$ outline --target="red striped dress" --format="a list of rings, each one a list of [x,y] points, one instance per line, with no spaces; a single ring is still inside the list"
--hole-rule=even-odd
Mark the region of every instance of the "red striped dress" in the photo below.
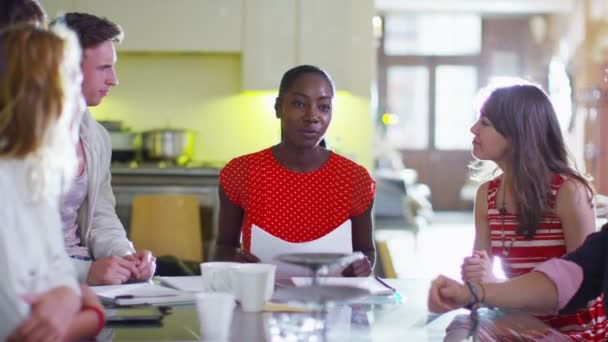
[[[498,177],[490,181],[488,188],[488,220],[491,236],[491,251],[493,256],[500,258],[505,275],[510,278],[529,272],[539,264],[549,259],[562,256],[566,253],[565,238],[560,219],[553,213],[547,213],[541,217],[541,221],[534,237],[529,239],[516,234],[519,224],[517,215],[508,212],[503,216],[499,211],[496,198],[501,179]],[[603,295],[590,303],[587,309],[583,309],[571,314],[538,317],[546,323],[559,330],[575,341],[608,341],[608,336],[605,330],[608,321],[604,316]],[[549,200],[551,208],[554,208],[558,191],[567,178],[561,175],[555,175],[552,182]]]

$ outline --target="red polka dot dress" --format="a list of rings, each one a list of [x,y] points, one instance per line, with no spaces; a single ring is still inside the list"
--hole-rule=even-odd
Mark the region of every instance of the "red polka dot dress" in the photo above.
[[[269,234],[292,243],[306,242],[318,239],[328,234],[351,218],[363,214],[371,205],[375,192],[375,183],[365,168],[339,155],[332,152],[324,165],[315,171],[304,173],[296,173],[282,166],[273,156],[272,149],[268,148],[259,152],[235,158],[227,164],[220,174],[220,184],[229,199],[244,210],[242,228],[243,249],[251,251],[251,230],[253,225],[259,227]]]

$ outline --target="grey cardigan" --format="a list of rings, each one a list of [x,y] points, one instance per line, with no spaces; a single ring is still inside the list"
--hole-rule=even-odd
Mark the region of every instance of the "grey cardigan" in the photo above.
[[[83,117],[80,133],[86,158],[86,164],[88,175],[88,184],[87,195],[78,212],[78,233],[83,244],[87,247],[92,258],[96,260],[108,256],[124,256],[135,252],[133,245],[127,238],[126,232],[115,211],[115,198],[112,191],[111,184],[110,164],[111,160],[111,145],[109,135],[105,128],[95,121],[87,109]],[[91,262],[76,259],[72,259],[77,272],[79,281],[85,283]]]

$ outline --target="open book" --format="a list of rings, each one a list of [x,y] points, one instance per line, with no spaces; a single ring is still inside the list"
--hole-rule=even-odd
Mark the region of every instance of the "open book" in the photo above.
[[[194,303],[194,294],[158,285],[147,283],[138,283],[136,284],[115,285],[105,286],[92,286],[91,289],[95,292],[102,302],[121,306],[149,304],[156,305],[170,305],[189,304]]]

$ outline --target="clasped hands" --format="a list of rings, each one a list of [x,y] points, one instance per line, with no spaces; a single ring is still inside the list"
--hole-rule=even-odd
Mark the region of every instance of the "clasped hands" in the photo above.
[[[156,259],[149,250],[142,250],[133,254],[122,257],[114,256],[106,257],[96,260],[91,264],[87,278],[87,284],[92,285],[117,285],[122,284],[128,281],[144,281],[148,280],[154,275],[156,267]]]

